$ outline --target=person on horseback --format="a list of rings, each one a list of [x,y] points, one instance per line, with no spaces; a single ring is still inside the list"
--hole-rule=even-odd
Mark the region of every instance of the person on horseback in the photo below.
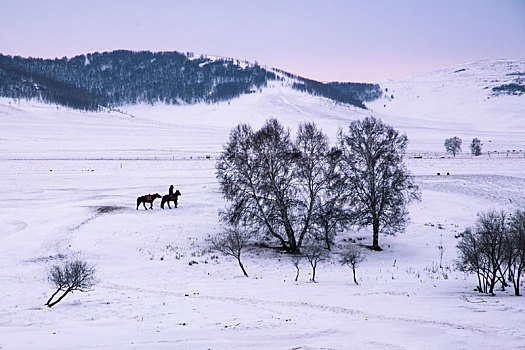
[[[173,194],[174,186],[172,185],[170,185],[169,190],[169,198],[171,199],[173,198]]]

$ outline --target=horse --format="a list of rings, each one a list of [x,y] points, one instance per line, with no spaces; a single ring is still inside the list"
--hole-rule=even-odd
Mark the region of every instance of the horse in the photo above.
[[[156,193],[152,195],[150,194],[138,197],[137,200],[137,211],[140,204],[144,204],[143,205],[146,210],[149,208],[147,208],[145,204],[148,203],[150,204],[150,208],[149,209],[153,209],[153,201],[158,198],[161,198],[161,195],[157,193]]]
[[[167,194],[162,197],[161,206],[162,209],[164,209],[164,204],[167,203],[168,207],[171,209],[169,202],[172,201],[174,202],[174,207],[177,208],[178,200],[178,196],[182,195],[181,194],[179,190],[176,190],[176,191],[173,195]]]

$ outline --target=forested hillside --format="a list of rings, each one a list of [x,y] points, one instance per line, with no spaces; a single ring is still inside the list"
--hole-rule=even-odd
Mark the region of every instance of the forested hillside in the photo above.
[[[191,53],[135,51],[118,51],[80,55],[72,58],[52,59],[12,57],[0,54],[0,96],[18,99],[35,99],[85,110],[96,110],[102,106],[111,107],[127,104],[143,103],[190,104],[205,102],[210,103],[229,100],[244,94],[252,93],[267,85],[269,81],[286,81],[292,88],[312,94],[326,97],[338,102],[365,108],[363,101],[377,90],[374,85],[365,84],[358,91],[299,77],[277,70],[263,68],[257,64],[226,58],[210,58],[206,56],[195,56]],[[372,89],[371,93],[363,93],[363,89]]]

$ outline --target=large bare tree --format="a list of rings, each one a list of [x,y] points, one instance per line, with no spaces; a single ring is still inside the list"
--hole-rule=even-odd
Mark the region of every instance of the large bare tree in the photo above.
[[[319,201],[319,196],[325,187],[326,181],[323,168],[328,148],[327,138],[312,122],[300,125],[296,139],[292,140],[288,129],[284,128],[276,119],[269,119],[260,130],[254,131],[249,125],[241,124],[234,128],[231,132],[229,141],[219,159],[216,166],[221,191],[228,202],[227,208],[221,214],[222,220],[231,224],[242,223],[261,233],[276,239],[285,250],[291,253],[298,253],[306,236],[312,233],[314,211]]]
[[[340,165],[348,195],[355,196],[357,200],[353,207],[354,223],[360,227],[373,226],[373,238],[372,249],[381,250],[379,243],[379,231],[392,234],[404,230],[408,217],[407,203],[411,200],[420,198],[420,193],[411,173],[407,168],[403,160],[408,140],[405,134],[401,135],[392,127],[385,124],[379,119],[372,117],[368,117],[363,120],[354,121],[349,125],[347,134],[340,130],[338,136],[340,148],[342,152]]]

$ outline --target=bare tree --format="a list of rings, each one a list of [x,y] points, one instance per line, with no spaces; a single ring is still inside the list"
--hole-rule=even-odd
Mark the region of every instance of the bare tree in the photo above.
[[[455,136],[451,138],[445,139],[444,146],[446,150],[447,153],[451,154],[455,157],[457,153],[461,152],[461,148],[462,140],[456,136]]]
[[[347,248],[347,250],[341,254],[340,263],[348,266],[352,268],[354,284],[358,285],[356,278],[356,269],[359,265],[359,264],[365,260],[365,256],[359,249],[352,245]]]
[[[519,211],[518,209],[510,219],[509,228],[509,233],[507,241],[508,267],[509,275],[514,287],[515,296],[520,296],[520,280],[525,272],[525,211]]]
[[[94,267],[90,266],[87,262],[80,260],[74,260],[76,261],[67,262],[62,266],[58,265],[54,265],[49,269],[48,279],[51,284],[57,288],[57,289],[51,296],[46,303],[47,307],[52,307],[62,300],[68,293],[75,291],[85,292],[95,284]],[[59,292],[63,292],[57,300],[52,301]]]
[[[313,240],[304,247],[303,251],[304,255],[309,262],[312,268],[312,282],[315,282],[316,270],[318,263],[327,260],[328,256],[328,252],[318,241]]]
[[[348,209],[352,207],[355,200],[354,196],[349,195],[339,168],[342,152],[334,147],[327,154],[325,165],[323,170],[325,183],[320,193],[318,202],[314,210],[313,221],[314,222],[313,229],[315,234],[318,239],[324,239],[327,250],[331,250],[331,246],[337,232],[346,229],[353,221],[352,212]]]
[[[505,264],[507,252],[505,248],[505,241],[508,234],[507,217],[504,212],[488,211],[490,212],[478,214],[478,218],[474,229],[468,228],[462,233],[460,241],[457,246],[460,253],[459,255],[458,266],[460,270],[468,272],[475,272],[478,277],[478,291],[494,295],[494,287],[498,281],[505,285]]]
[[[213,249],[230,256],[235,257],[245,277],[249,277],[241,260],[241,256],[242,252],[247,246],[253,234],[248,228],[237,225],[235,226],[228,226],[220,233],[209,240]]]
[[[471,152],[474,156],[478,156],[481,155],[481,142],[478,138],[474,138],[471,143],[470,146]]]
[[[292,141],[288,130],[281,126],[276,119],[270,119],[255,133],[249,125],[242,124],[233,129],[230,135],[230,139],[216,165],[221,191],[229,203],[227,209],[221,213],[221,219],[225,222],[232,224],[243,222],[259,233],[264,234],[277,239],[283,248],[290,253],[298,253],[305,238],[312,230],[314,210],[319,200],[319,195],[325,185],[323,169],[325,156],[328,148],[327,138],[312,122],[300,125],[296,141]]]
[[[408,140],[405,134],[400,135],[398,131],[373,117],[368,117],[363,120],[351,122],[347,135],[341,129],[339,133],[339,143],[342,153],[340,166],[345,185],[347,189],[345,193],[349,196],[355,196],[357,201],[352,209],[355,224],[362,228],[372,224],[373,230],[373,243],[371,248],[375,250],[381,250],[378,241],[380,229],[385,233],[393,234],[404,230],[408,216],[407,204],[410,200],[420,200],[420,193],[412,175],[405,165],[403,160]]]

